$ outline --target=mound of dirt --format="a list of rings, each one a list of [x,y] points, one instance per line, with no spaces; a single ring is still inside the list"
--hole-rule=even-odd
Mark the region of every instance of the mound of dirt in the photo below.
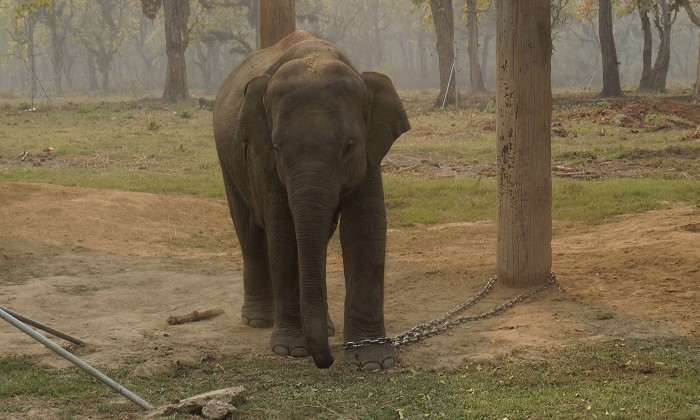
[[[574,108],[554,111],[553,119],[554,125],[569,120],[588,121],[593,123],[614,125],[637,129],[648,129],[652,131],[671,129],[685,129],[700,126],[700,110],[695,106],[689,103],[668,99],[651,99],[630,98],[599,102],[597,107]]]
[[[207,357],[237,357],[258,360],[274,358],[266,345],[271,331],[247,328],[240,323],[242,264],[224,201],[218,200],[70,188],[45,185],[0,183],[0,302],[15,311],[51,325],[90,343],[78,352],[89,362],[106,369],[127,366],[142,376],[174,370],[177,363],[196,363]],[[497,317],[468,324],[400,350],[401,364],[410,367],[457,369],[473,362],[501,355],[530,358],[543,357],[544,351],[597,340],[689,336],[700,335],[700,315],[695,307],[699,296],[700,261],[699,208],[682,207],[617,218],[606,225],[584,229],[556,224],[553,246],[554,270],[559,274],[559,285]],[[477,292],[493,272],[496,229],[492,221],[390,230],[388,236],[386,306],[387,329],[392,335],[440,315]],[[329,309],[340,332],[331,342],[336,356],[340,356],[344,288],[338,240],[334,238],[329,245],[328,270]],[[0,354],[33,354],[48,364],[62,366],[68,364],[4,322],[0,327]],[[169,316],[220,307],[227,313],[203,322],[168,325]],[[499,286],[468,313],[479,313],[515,296],[522,291]]]

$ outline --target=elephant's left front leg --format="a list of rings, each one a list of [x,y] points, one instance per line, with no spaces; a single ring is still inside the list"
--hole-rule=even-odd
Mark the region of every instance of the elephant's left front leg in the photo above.
[[[371,168],[363,183],[359,185],[354,194],[346,199],[343,205],[340,226],[346,285],[345,320],[344,341],[359,341],[365,339],[385,338],[384,312],[383,314],[385,253],[386,247],[386,218],[380,172],[378,168]],[[369,346],[346,350],[346,357],[350,363],[366,370],[390,369],[395,363],[395,350],[390,344],[374,344]]]

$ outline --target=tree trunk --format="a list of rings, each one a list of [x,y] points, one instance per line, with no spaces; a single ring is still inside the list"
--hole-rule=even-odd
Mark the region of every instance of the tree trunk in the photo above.
[[[486,92],[486,88],[484,84],[481,68],[479,63],[478,44],[478,20],[476,0],[467,0],[467,16],[468,38],[468,50],[470,70],[470,77],[471,93],[481,93]]]
[[[696,105],[700,105],[700,51],[698,54],[698,58],[696,70],[696,79],[694,87],[691,98],[691,102]]]
[[[599,0],[599,36],[601,48],[602,62],[603,88],[600,96],[607,97],[615,97],[622,96],[616,50],[613,32],[613,25],[612,4],[612,0]]]
[[[552,49],[550,11],[550,0],[498,0],[496,4],[497,38],[497,143],[499,172],[498,192],[497,276],[503,284],[511,286],[527,286],[541,283],[550,277],[552,221],[551,214],[551,145],[550,130],[552,107],[551,82],[551,53]]]
[[[423,84],[428,77],[428,64],[426,42],[426,36],[425,31],[421,25],[419,30],[418,39],[418,43],[419,65],[420,70],[421,88]]]
[[[190,14],[190,7],[189,0],[163,0],[167,60],[166,77],[162,99],[172,102],[180,100],[185,100],[189,98],[185,52],[188,46],[189,40],[189,30],[187,26]]]
[[[481,67],[482,75],[488,75],[488,50],[489,44],[494,35],[489,34],[485,34],[483,37],[482,53],[481,62]],[[484,83],[486,83],[486,79],[484,79]]]
[[[454,77],[451,73],[453,69],[454,61],[454,52],[453,48],[454,38],[454,21],[452,0],[431,0],[430,2],[436,34],[437,41],[436,45],[438,56],[440,80],[440,91],[435,103],[436,108],[444,104],[454,104],[456,97],[456,90],[454,81]]]
[[[657,92],[664,92],[670,63],[671,31],[672,22],[671,21],[671,10],[665,0],[659,0],[657,6],[655,24],[659,33],[660,38],[660,42],[653,68],[652,69],[652,76],[653,90]]]
[[[34,108],[34,102],[37,92],[37,84],[35,52],[34,35],[35,24],[33,18],[28,18],[27,30],[28,57],[29,63],[29,76],[30,102],[31,108]]]
[[[139,35],[136,41],[136,50],[144,63],[145,69],[145,74],[142,82],[143,88],[149,91],[154,88],[153,81],[154,57],[148,54],[146,47],[146,42],[149,35],[153,30],[153,22],[143,14],[139,16]]]
[[[99,85],[97,79],[97,74],[95,62],[96,61],[95,57],[92,53],[88,51],[87,53],[86,60],[88,76],[88,91],[95,91],[99,89]]]
[[[379,0],[372,0],[369,4],[368,12],[372,18],[371,40],[370,44],[372,48],[369,49],[373,52],[371,63],[371,67],[375,68],[380,66],[382,62],[381,33],[380,25],[379,6]]]
[[[294,32],[296,20],[295,5],[295,0],[259,0],[258,21],[258,30],[259,48],[265,48],[274,44],[286,36]]]
[[[52,0],[50,9],[44,11],[44,21],[49,29],[51,34],[51,61],[54,73],[54,84],[56,95],[63,95],[62,80],[64,69],[64,46],[67,34],[67,30],[64,24],[59,22],[63,14],[64,4],[58,5],[56,0]]]
[[[700,53],[699,51],[696,72],[696,79],[694,87],[691,98],[691,102],[696,105],[700,105]],[[684,7],[691,21],[700,29],[700,17],[694,11],[687,0],[681,0],[680,4]]]
[[[59,37],[52,33],[51,45],[52,43],[52,64],[54,72],[54,82],[55,90],[56,94],[60,96],[63,95],[62,80],[64,69],[64,61],[63,42],[59,41]]]
[[[642,75],[639,84],[638,91],[649,91],[653,90],[652,69],[652,45],[653,41],[651,29],[651,23],[646,9],[641,0],[639,0],[637,4],[642,28],[643,40],[643,51],[642,60],[643,64]]]
[[[110,89],[110,70],[108,65],[107,67],[103,69],[101,65],[100,71],[102,74],[102,92],[104,93],[108,93]]]
[[[211,89],[211,74],[210,61],[208,56],[209,52],[209,49],[205,43],[205,47],[207,47],[207,52],[205,53],[202,46],[202,43],[198,43],[194,45],[197,59],[195,63],[199,69],[202,76],[202,86],[207,94]]]
[[[66,82],[68,85],[69,90],[76,90],[73,82],[73,70],[75,63],[75,56],[70,54],[66,54],[64,49],[64,75]]]

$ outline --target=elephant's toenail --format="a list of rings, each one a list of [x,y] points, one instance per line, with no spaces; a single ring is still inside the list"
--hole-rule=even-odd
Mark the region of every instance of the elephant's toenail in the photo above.
[[[381,366],[379,363],[373,362],[368,362],[362,366],[362,370],[365,371],[372,371],[381,370]]]
[[[393,357],[389,357],[382,362],[382,365],[383,369],[389,369],[395,366],[395,360]]]
[[[306,357],[310,354],[308,354],[308,350],[304,347],[299,347],[292,349],[290,353],[288,354],[292,357]]]
[[[289,350],[287,347],[283,346],[275,346],[273,347],[273,351],[276,355],[283,356],[288,356],[289,354]]]
[[[257,319],[252,319],[248,321],[247,325],[254,328],[268,328],[271,326],[269,322],[265,320]]]

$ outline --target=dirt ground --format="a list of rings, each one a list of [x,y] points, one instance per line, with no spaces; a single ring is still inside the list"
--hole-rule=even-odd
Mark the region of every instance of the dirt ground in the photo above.
[[[267,343],[270,331],[243,327],[239,313],[242,300],[242,262],[224,200],[218,200],[28,184],[0,183],[0,301],[3,306],[77,336],[90,344],[74,352],[100,368],[127,366],[141,376],[173,370],[176,362],[196,363],[206,357],[272,359]],[[460,326],[447,334],[401,349],[400,364],[406,367],[453,369],[501,355],[532,359],[544,357],[545,351],[600,340],[700,336],[700,312],[696,309],[700,293],[700,208],[679,207],[619,218],[599,227],[584,227],[556,224],[553,246],[554,270],[559,275],[559,285],[497,317]],[[388,332],[393,336],[423,321],[435,318],[479,291],[495,269],[495,225],[491,221],[390,230],[387,261],[386,312]],[[0,354],[32,355],[54,367],[68,364],[5,322],[0,325]],[[330,312],[340,332],[331,342],[335,353],[340,354],[343,303],[342,266],[337,238],[330,243],[328,273]],[[174,326],[166,324],[168,316],[221,307],[227,313],[213,320]],[[475,314],[490,308],[520,293],[498,285],[483,302],[467,312]]]

